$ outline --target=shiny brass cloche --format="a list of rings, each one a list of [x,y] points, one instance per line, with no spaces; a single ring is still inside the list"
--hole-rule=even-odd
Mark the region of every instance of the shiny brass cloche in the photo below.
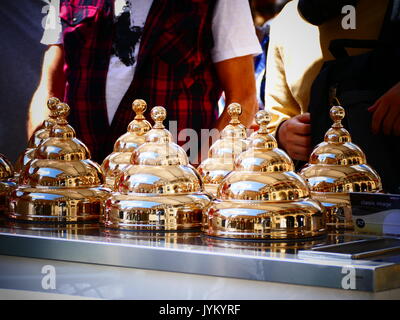
[[[242,112],[241,105],[237,103],[233,103],[228,106],[228,114],[230,115],[231,119],[229,123],[221,132],[221,138],[216,141],[211,147],[208,154],[208,158],[203,161],[198,167],[199,172],[202,177],[206,190],[215,196],[217,193],[218,186],[226,175],[230,173],[234,168],[234,163],[236,156],[243,152],[248,148],[249,144],[246,127],[240,122],[239,117]]]
[[[204,231],[210,236],[229,239],[272,240],[305,239],[316,237],[325,234],[324,209],[319,202],[311,199],[309,189],[304,179],[294,172],[294,164],[287,154],[277,147],[277,143],[274,137],[268,133],[267,126],[271,119],[269,113],[265,110],[257,112],[256,121],[260,128],[257,132],[251,136],[249,149],[241,154],[236,158],[234,170],[223,179],[217,190],[217,199],[213,201],[211,205],[204,215]]]
[[[158,231],[191,230],[200,229],[202,222],[202,211],[210,203],[210,196],[203,192],[203,183],[196,169],[189,164],[188,158],[184,150],[172,141],[172,135],[163,125],[166,115],[166,110],[162,107],[154,107],[151,111],[151,116],[155,123],[153,127],[145,136],[146,142],[133,151],[131,158],[131,165],[119,178],[116,183],[117,191],[107,200],[106,209],[106,214],[102,219],[103,226],[110,228],[139,231],[147,230]]]
[[[115,181],[121,173],[127,169],[131,165],[130,160],[133,151],[145,142],[145,135],[151,128],[151,124],[145,119],[144,114],[147,108],[147,105],[145,101],[137,98],[132,104],[132,108],[136,114],[135,118],[128,126],[127,132],[119,138],[117,140],[114,145],[114,149],[112,153],[103,160],[102,168],[106,178],[105,186],[115,190]]]
[[[32,160],[28,162],[21,172],[18,181],[18,188],[10,195],[10,205],[9,218],[24,221],[37,222],[68,223],[87,222],[97,221],[104,208],[104,201],[109,194],[109,189],[102,188],[104,177],[100,166],[90,159],[90,153],[87,147],[75,137],[75,131],[68,123],[66,119],[69,113],[69,105],[60,102],[56,109],[56,122],[51,128],[49,137],[39,144],[34,152]]]
[[[8,210],[9,202],[9,195],[16,187],[14,179],[14,170],[12,165],[10,161],[2,154],[0,154],[0,214]]]
[[[20,173],[23,168],[32,158],[35,150],[43,141],[49,137],[51,128],[53,127],[56,122],[56,112],[57,106],[61,101],[57,98],[53,97],[48,100],[47,105],[49,111],[49,116],[37,129],[32,135],[29,140],[27,147],[19,156],[15,164],[16,179]]]
[[[324,142],[320,143],[314,150],[311,155],[308,164],[302,169],[300,173],[307,181],[309,185],[314,199],[318,199],[327,209],[327,226],[337,228],[352,228],[353,224],[350,207],[349,192],[379,192],[382,188],[381,180],[376,171],[367,164],[365,155],[361,149],[351,141],[350,133],[344,128],[341,122],[345,115],[345,110],[340,106],[333,106],[330,111],[330,115],[333,122],[332,126],[325,135]]]

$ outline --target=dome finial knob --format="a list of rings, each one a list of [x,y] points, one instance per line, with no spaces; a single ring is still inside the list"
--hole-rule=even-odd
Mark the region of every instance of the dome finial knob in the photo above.
[[[257,131],[250,137],[251,143],[251,147],[257,149],[272,150],[278,147],[275,138],[271,135],[269,133],[268,127],[267,127],[271,120],[271,116],[269,112],[265,110],[261,110],[256,113],[255,121],[259,127],[258,131]]]
[[[271,116],[269,112],[265,110],[261,110],[257,112],[255,119],[256,123],[261,127],[259,128],[265,129],[270,122],[271,120]]]
[[[342,125],[341,121],[344,119],[345,115],[345,110],[343,107],[339,106],[333,106],[330,111],[330,116],[334,123],[333,127],[342,127]]]
[[[68,116],[70,112],[70,108],[68,104],[64,103],[59,103],[55,112],[55,114],[57,118],[57,124],[62,125],[64,125],[68,123],[66,119]]]
[[[144,115],[143,115],[147,108],[147,105],[145,101],[141,99],[135,99],[132,104],[132,108],[135,113],[136,114],[135,119],[138,120],[144,119]]]
[[[167,113],[166,115],[166,110],[164,107],[160,106],[155,106],[151,111],[151,118],[154,120],[155,124],[153,128],[160,129],[164,129],[163,121],[166,119]]]
[[[47,104],[48,109],[52,112],[50,113],[54,112],[57,108],[57,106],[60,102],[60,100],[59,99],[55,97],[52,97],[48,99]]]
[[[239,117],[242,113],[242,109],[240,104],[238,103],[231,103],[228,107],[228,113],[231,118],[230,124],[240,124]]]

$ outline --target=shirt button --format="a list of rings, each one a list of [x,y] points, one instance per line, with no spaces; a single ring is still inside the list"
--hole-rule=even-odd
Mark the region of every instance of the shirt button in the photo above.
[[[77,20],[77,18],[75,17],[71,20],[74,22],[78,21]]]

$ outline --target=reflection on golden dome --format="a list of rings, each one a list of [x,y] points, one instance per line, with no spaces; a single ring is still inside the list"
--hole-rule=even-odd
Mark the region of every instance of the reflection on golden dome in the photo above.
[[[341,122],[345,116],[345,110],[339,106],[333,106],[330,111],[330,116],[334,123],[325,135],[324,141],[317,146],[312,153],[308,164],[302,169],[300,173],[307,181],[310,187],[312,193],[312,197],[321,201],[327,208],[328,219],[327,222],[328,226],[343,228],[352,228],[353,226],[350,209],[349,192],[379,192],[382,188],[381,180],[378,174],[367,164],[365,155],[359,147],[352,142],[350,134],[343,126]]]
[[[150,123],[145,119],[144,114],[147,108],[147,105],[145,101],[137,98],[132,104],[132,108],[136,115],[133,121],[128,125],[127,132],[119,138],[117,140],[114,145],[114,149],[112,153],[104,159],[102,166],[106,179],[105,186],[115,190],[115,180],[132,164],[130,163],[132,152],[145,142],[145,135],[151,128]]]
[[[0,214],[8,210],[9,202],[9,195],[11,191],[15,189],[16,185],[14,181],[14,170],[12,165],[10,161],[2,154],[0,154]]]
[[[57,98],[53,97],[48,100],[47,105],[49,112],[49,116],[36,130],[29,139],[27,148],[19,156],[16,162],[15,166],[16,178],[18,178],[20,172],[23,168],[32,158],[35,150],[43,141],[49,137],[50,131],[53,126],[56,122],[56,110],[57,106],[61,101]]]
[[[249,142],[247,139],[247,129],[238,121],[242,111],[240,105],[236,103],[233,103],[228,106],[228,114],[230,115],[231,119],[229,123],[221,132],[221,138],[212,145],[209,151],[208,158],[199,165],[198,170],[204,181],[206,190],[215,196],[217,188],[220,183],[225,176],[234,169],[234,163],[236,156],[237,156],[248,148]]]
[[[69,113],[69,105],[60,102],[56,108],[55,112],[56,119],[50,130],[49,137],[43,141],[34,149],[33,158],[25,165],[20,173],[18,181],[18,188],[10,195],[10,211],[8,215],[11,219],[41,223],[46,222],[60,223],[93,222],[98,221],[100,214],[103,210],[103,202],[110,191],[101,187],[104,182],[103,174],[99,165],[90,159],[90,153],[86,146],[75,137],[75,131],[68,123],[66,119]]]
[[[210,197],[203,192],[203,184],[200,176],[196,169],[190,165],[187,155],[182,148],[172,141],[172,134],[162,125],[167,115],[164,107],[154,107],[151,112],[151,116],[155,123],[152,129],[145,134],[145,142],[133,151],[131,158],[131,166],[123,171],[116,182],[116,190],[107,201],[105,216],[101,219],[106,228],[113,229],[140,231],[148,230],[159,231],[186,230],[199,229],[202,223],[202,211],[210,203]]]
[[[249,149],[240,154],[236,159],[233,171],[226,176],[219,185],[217,192],[217,199],[213,201],[211,205],[204,215],[205,226],[204,231],[210,236],[232,239],[270,240],[303,239],[324,235],[325,231],[324,210],[320,203],[309,198],[310,194],[309,189],[304,179],[294,172],[294,164],[285,152],[277,148],[277,143],[274,137],[268,133],[267,128],[270,118],[267,111],[258,111],[256,121],[260,127],[259,131],[251,136]]]
[[[12,178],[14,175],[14,170],[12,165],[10,161],[2,154],[0,154],[0,180],[3,181]]]

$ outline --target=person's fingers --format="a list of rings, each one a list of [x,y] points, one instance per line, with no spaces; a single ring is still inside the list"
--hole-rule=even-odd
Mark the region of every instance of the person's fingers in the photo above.
[[[398,111],[395,106],[389,106],[385,117],[382,124],[382,132],[386,135],[391,135],[394,130],[394,125],[397,119],[398,115]]]
[[[368,108],[369,113],[370,112],[372,112],[376,111],[377,108],[380,102],[380,100],[378,100],[375,104]]]
[[[393,119],[392,123],[391,124],[390,130],[390,134],[396,136],[400,136],[400,109],[397,109],[394,113],[390,115]]]
[[[306,156],[302,154],[296,154],[294,158],[292,159],[297,160],[307,162],[309,161],[309,157]]]
[[[386,134],[390,134],[390,132],[394,132],[395,128],[394,127],[397,122],[397,117],[400,113],[400,82],[399,82],[376,101],[374,105],[368,108],[368,111],[373,112],[372,122],[371,127],[373,133],[375,134],[381,131]]]
[[[296,118],[299,122],[309,124],[311,121],[310,113],[303,113],[303,114],[296,116]]]
[[[304,136],[294,135],[290,140],[290,145],[310,149],[311,147],[311,136]]]
[[[400,116],[399,114],[393,125],[393,134],[396,136],[400,136]]]
[[[309,149],[297,146],[292,146],[289,152],[288,153],[291,158],[295,160],[308,161],[309,159],[310,153]]]
[[[309,124],[299,123],[296,127],[296,128],[293,132],[294,134],[303,135],[307,136],[311,134],[311,125]]]
[[[383,121],[387,112],[387,108],[388,108],[387,104],[384,103],[380,103],[377,107],[373,114],[371,128],[373,133],[376,134],[381,130]]]
[[[297,120],[293,118],[292,119],[285,121],[280,127],[277,133],[279,143],[292,159],[306,161],[308,161],[310,155],[312,151],[311,144],[310,125],[302,123]]]
[[[249,128],[250,130],[257,131],[259,130],[259,125],[255,123],[253,123]]]
[[[307,157],[310,155],[312,150],[311,149],[309,146],[305,146],[298,144],[292,144],[291,146],[290,144],[289,150],[291,154],[304,155]]]
[[[286,126],[285,124],[284,130],[291,133],[291,134],[300,135],[307,135],[311,134],[311,126],[310,124],[306,124],[302,122],[300,122],[297,118],[293,118],[293,119],[287,121]]]

